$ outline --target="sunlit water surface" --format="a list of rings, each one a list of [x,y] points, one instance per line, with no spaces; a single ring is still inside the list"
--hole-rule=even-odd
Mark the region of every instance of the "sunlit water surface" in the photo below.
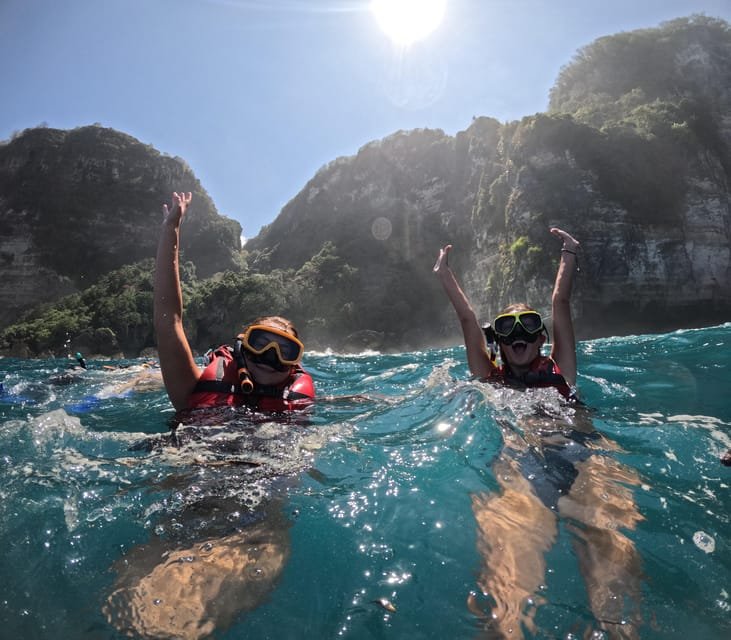
[[[184,427],[171,439],[168,428],[173,415],[165,394],[139,361],[91,362],[83,375],[64,380],[67,361],[0,359],[0,638],[196,637],[211,634],[217,638],[486,638],[496,599],[484,578],[501,570],[503,543],[541,535],[541,525],[519,524],[526,513],[494,512],[521,476],[502,475],[501,459],[522,468],[526,486],[541,494],[541,474],[550,470],[526,466],[538,441],[528,432],[526,416],[552,416],[572,425],[578,417],[549,390],[521,392],[469,382],[462,347],[396,355],[310,354],[305,361],[321,397],[360,394],[365,397],[321,402],[306,419],[276,420],[224,413],[225,427]],[[719,327],[585,342],[579,346],[579,388],[589,411],[583,414],[605,436],[591,457],[610,468],[623,501],[637,517],[632,527],[609,521],[640,560],[639,635],[643,638],[723,638],[731,634],[731,560],[729,526],[731,469],[718,460],[731,445],[731,323]],[[521,627],[525,638],[619,637],[631,618],[610,620],[604,631],[594,615],[577,551],[585,523],[546,503],[556,539],[546,543],[544,576],[521,608],[536,624]],[[489,540],[498,519],[507,528],[506,541]]]

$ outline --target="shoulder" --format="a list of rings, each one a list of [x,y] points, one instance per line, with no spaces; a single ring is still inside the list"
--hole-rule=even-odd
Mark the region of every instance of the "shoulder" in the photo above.
[[[298,368],[293,375],[291,383],[288,386],[288,399],[305,398],[315,399],[315,388],[313,378],[308,372],[301,368]]]

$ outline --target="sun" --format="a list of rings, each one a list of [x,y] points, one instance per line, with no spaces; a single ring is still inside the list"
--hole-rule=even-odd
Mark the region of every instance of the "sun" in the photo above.
[[[439,26],[445,14],[446,0],[371,0],[370,9],[383,32],[397,45],[406,46],[425,38]]]

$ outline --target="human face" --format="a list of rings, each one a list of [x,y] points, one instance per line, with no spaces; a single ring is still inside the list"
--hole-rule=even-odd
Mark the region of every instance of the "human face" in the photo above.
[[[300,362],[304,349],[303,343],[293,335],[277,327],[259,324],[248,327],[246,331],[238,336],[241,341],[242,349],[250,375],[258,384],[275,386],[284,383],[291,374],[292,368]]]

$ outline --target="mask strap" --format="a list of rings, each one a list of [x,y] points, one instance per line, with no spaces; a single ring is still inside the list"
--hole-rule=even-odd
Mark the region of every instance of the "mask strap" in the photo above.
[[[486,323],[482,328],[483,332],[485,335],[488,351],[489,358],[493,366],[497,366],[497,337],[495,332],[490,323]]]

